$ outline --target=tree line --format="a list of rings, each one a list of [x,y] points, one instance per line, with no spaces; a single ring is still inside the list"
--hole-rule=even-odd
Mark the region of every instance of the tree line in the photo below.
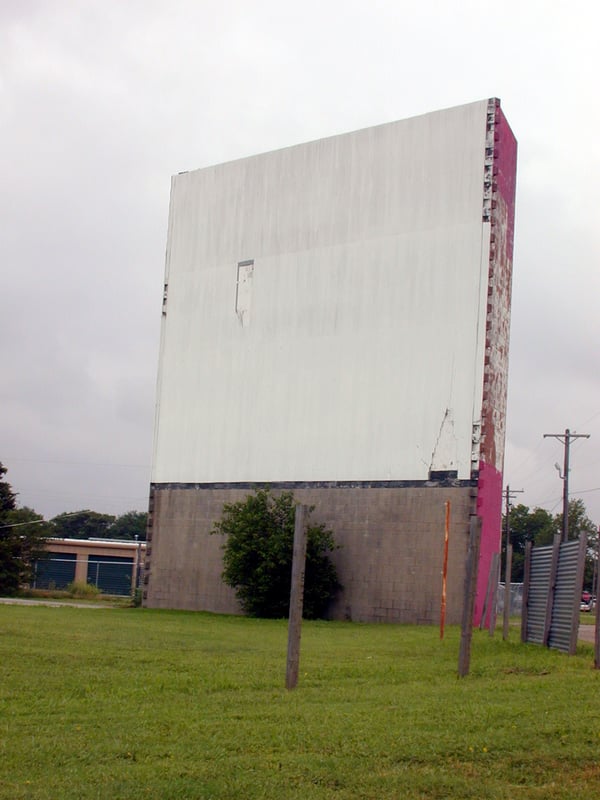
[[[48,537],[85,539],[104,538],[145,541],[146,537],[147,512],[130,511],[118,516],[86,510],[62,513],[48,520],[29,507],[17,507],[16,494],[4,477],[7,470],[0,461],[0,593],[13,592],[29,580],[33,563],[43,555],[44,541]],[[242,575],[248,570],[252,575],[251,582],[261,577],[261,570],[250,570],[242,557],[244,553],[251,555],[250,561],[253,565],[259,552],[267,547],[264,531],[272,529],[284,531],[286,558],[273,556],[283,544],[277,538],[267,546],[275,547],[275,551],[261,554],[267,564],[282,564],[287,573],[287,557],[291,558],[294,499],[286,496],[275,502],[268,492],[258,492],[254,499],[249,497],[245,503],[225,507],[222,521],[215,526],[215,533],[227,534],[224,558],[225,564],[224,581],[235,587],[247,612],[255,614],[260,606],[260,615],[268,615],[261,599],[255,609],[252,602],[262,593],[253,585],[247,590],[253,597],[252,601],[244,595]],[[519,504],[511,508],[509,514],[510,541],[513,548],[511,578],[513,582],[521,582],[523,578],[525,551],[527,540],[538,546],[551,544],[555,535],[562,531],[562,514],[551,515],[546,509]],[[592,590],[598,549],[598,528],[589,518],[582,499],[572,499],[569,504],[569,539],[577,539],[584,531],[588,538],[588,552],[583,587]],[[316,583],[325,585],[324,598],[336,593],[337,579],[328,562],[319,560],[325,552],[335,548],[330,532],[315,527],[310,531],[307,569],[322,572]],[[502,519],[502,575],[505,574],[506,537],[506,517]],[[279,582],[270,574],[267,581],[262,575],[261,592],[266,585]],[[286,520],[285,525],[272,523],[272,516]],[[247,517],[255,518],[256,526],[249,525]]]
[[[522,503],[512,507],[509,512],[509,520],[510,542],[513,548],[511,575],[512,582],[523,582],[526,542],[531,541],[534,546],[551,545],[555,535],[561,533],[563,520],[562,513],[554,515],[542,508],[536,507],[532,509]],[[570,499],[569,504],[569,540],[579,539],[582,533],[587,533],[588,549],[584,579],[584,588],[592,590],[594,572],[598,549],[598,528],[588,517],[584,502],[580,499]],[[505,575],[506,535],[506,516],[503,516],[502,539],[502,575]]]
[[[17,507],[17,495],[4,477],[8,470],[0,461],[0,593],[9,594],[15,593],[21,585],[29,582],[34,562],[44,556],[44,543],[47,538],[72,538],[81,539],[104,538],[145,541],[147,512],[129,511],[121,515],[104,514],[88,510],[62,513],[48,520],[28,506]]]

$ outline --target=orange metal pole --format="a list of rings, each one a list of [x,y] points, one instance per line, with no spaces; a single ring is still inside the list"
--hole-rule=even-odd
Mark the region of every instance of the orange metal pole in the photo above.
[[[444,638],[444,632],[446,612],[447,571],[448,565],[449,534],[450,520],[450,501],[445,501],[445,528],[444,551],[442,578],[442,594],[441,603],[440,626],[440,639]]]

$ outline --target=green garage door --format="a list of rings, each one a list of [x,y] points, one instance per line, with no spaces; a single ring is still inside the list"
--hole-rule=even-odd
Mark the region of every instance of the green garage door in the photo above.
[[[96,585],[103,593],[115,595],[127,595],[131,593],[131,587],[134,559],[130,557],[100,556],[89,556],[88,563],[87,582]]]
[[[43,559],[39,559],[35,564],[34,578],[32,584],[33,588],[42,589],[65,589],[68,584],[74,581],[75,577],[76,557],[76,553],[49,553]]]

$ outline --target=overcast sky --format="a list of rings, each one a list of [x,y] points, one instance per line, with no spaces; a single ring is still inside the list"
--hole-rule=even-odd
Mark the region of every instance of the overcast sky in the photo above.
[[[562,483],[553,463],[563,460],[562,444],[542,435],[570,430],[592,435],[572,445],[570,485],[574,496],[583,498],[593,520],[600,524],[600,297],[598,40],[599,16],[596,2],[506,1],[498,5],[471,1],[336,0],[330,1],[242,0],[1,0],[0,5],[0,130],[2,154],[0,205],[1,299],[0,457],[21,503],[47,515],[84,508],[111,513],[146,509],[151,465],[155,384],[170,180],[174,173],[497,95],[519,142],[507,449],[505,484],[526,491],[515,500],[560,512]]]

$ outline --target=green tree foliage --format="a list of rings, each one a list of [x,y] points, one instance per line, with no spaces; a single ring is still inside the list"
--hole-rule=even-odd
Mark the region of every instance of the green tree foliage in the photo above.
[[[589,519],[585,505],[582,499],[573,499],[569,501],[568,519],[569,517],[569,539],[578,539],[583,532],[592,537],[597,533],[597,526]],[[560,532],[562,529],[562,514],[558,514],[556,518],[557,527]]]
[[[591,591],[598,588],[594,586],[594,577],[595,567],[598,551],[598,528],[587,515],[587,511],[583,500],[579,499],[569,500],[569,539],[578,539],[583,532],[587,535],[587,552],[585,569],[584,574],[584,589]],[[557,522],[561,531],[562,529],[562,515],[557,515]]]
[[[562,532],[562,512],[554,515],[544,509],[537,507],[531,511],[527,505],[519,504],[511,508],[509,522],[511,543],[513,547],[513,557],[511,573],[512,582],[521,582],[523,578],[525,550],[526,542],[530,540],[536,547],[552,544],[554,536]],[[593,556],[597,542],[597,528],[589,518],[583,500],[573,498],[569,503],[569,540],[578,539],[584,531],[588,537],[588,554],[584,584],[591,588],[594,567]],[[503,576],[505,567],[505,554],[506,544],[505,540],[506,520],[503,516],[502,524],[503,528],[502,550]]]
[[[549,512],[541,508],[534,508],[532,512],[527,505],[520,504],[510,508],[510,540],[513,547],[513,554],[511,574],[511,582],[522,582],[523,578],[526,542],[530,540],[539,545],[551,542],[555,531],[555,519]],[[506,541],[505,533],[506,527],[506,520],[503,516],[502,525],[502,550],[503,576],[505,571]]]
[[[54,535],[58,538],[85,539],[96,538],[106,538],[110,537],[109,529],[115,520],[114,516],[87,510],[69,513],[65,512],[53,518],[51,522],[54,527]]]
[[[0,461],[0,515],[12,510],[16,508],[16,495],[12,490],[12,488],[9,483],[3,480],[4,475],[7,473],[7,469]]]
[[[83,510],[74,512],[65,512],[53,518],[50,523],[54,526],[54,535],[58,538],[85,539],[106,538],[128,540],[135,540],[137,535],[139,541],[145,541],[146,537],[147,512],[129,511],[117,517],[110,515],[88,510]]]
[[[52,534],[52,527],[43,521],[43,517],[30,508],[16,508],[16,496],[10,485],[2,479],[8,470],[0,462],[0,594],[15,594],[22,585],[30,581],[35,561],[44,555],[44,539]]]
[[[129,511],[117,517],[108,530],[108,536],[113,539],[135,540],[137,535],[138,541],[146,541],[147,512]]]
[[[274,497],[268,489],[260,489],[242,501],[224,506],[221,520],[215,524],[212,533],[225,535],[223,580],[233,587],[244,611],[252,617],[285,618],[289,611],[290,588],[296,501],[289,491]],[[307,551],[304,592],[304,617],[308,619],[322,618],[336,592],[341,588],[334,565],[327,554],[336,548],[332,532],[322,524],[308,525],[307,532]]]

